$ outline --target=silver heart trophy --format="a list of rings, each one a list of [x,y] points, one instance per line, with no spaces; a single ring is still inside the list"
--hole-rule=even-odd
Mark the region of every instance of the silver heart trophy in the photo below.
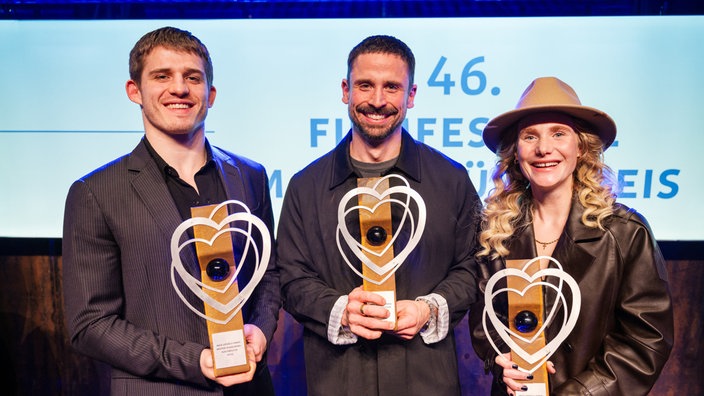
[[[234,200],[230,200],[217,205],[211,212],[209,217],[193,217],[182,222],[172,234],[171,243],[171,278],[173,287],[183,302],[194,312],[208,321],[219,324],[226,324],[240,311],[264,275],[271,255],[271,242],[269,230],[263,221],[251,213],[249,209],[244,203]],[[244,236],[245,244],[234,274],[226,283],[219,287],[201,281],[189,273],[182,263],[181,256],[181,250],[199,242],[212,246],[217,239],[227,233]],[[206,293],[203,289],[219,294],[225,294],[233,286],[245,263],[250,249],[252,249],[255,258],[253,275],[244,287],[237,294],[234,298],[226,302],[220,302]],[[184,283],[191,292],[206,304],[227,317],[223,319],[217,319],[207,315],[188,301],[178,286],[177,277]],[[197,238],[187,238],[184,242],[180,242],[189,229],[195,226],[201,226],[213,228],[214,236],[208,240]],[[214,215],[222,208],[228,205],[233,205],[242,209],[238,212],[228,215],[219,222],[213,220]],[[262,246],[258,246],[253,235],[255,228]]]
[[[575,326],[579,315],[581,302],[581,294],[578,284],[569,274],[562,270],[562,266],[554,257],[544,256],[538,256],[526,262],[522,269],[508,268],[497,272],[488,281],[484,295],[485,303],[482,321],[484,330],[491,345],[498,355],[502,354],[492,337],[488,327],[487,320],[503,342],[515,353],[531,366],[518,368],[531,374],[547,361],[572,331]],[[531,337],[527,337],[512,329],[501,321],[494,310],[493,300],[502,293],[514,293],[519,296],[524,296],[528,290],[535,287],[549,288],[555,291],[555,301],[551,304],[552,308],[546,313],[543,323]],[[527,351],[515,341],[519,340],[526,344],[531,344],[552,325],[559,325],[560,329],[555,337],[544,346],[533,353]],[[526,282],[527,286],[520,290],[508,287],[497,287],[498,282],[511,277],[516,277]],[[527,271],[531,265],[539,265],[540,260],[548,260],[555,264],[556,269],[552,267],[536,270],[530,276]],[[564,312],[562,324],[553,323],[557,313],[561,308]],[[569,305],[563,290],[564,286],[568,287],[572,297]],[[548,282],[548,278],[554,278],[556,282]]]
[[[373,187],[358,187],[351,190],[342,197],[338,207],[338,224],[336,234],[337,245],[341,255],[348,266],[359,276],[369,282],[379,285],[386,281],[404,262],[419,242],[425,228],[426,218],[426,206],[420,194],[411,188],[407,180],[399,175],[391,174],[381,178]],[[382,249],[376,251],[368,248],[352,236],[347,226],[346,217],[356,210],[373,212],[385,203],[401,207],[402,213],[397,229],[409,228],[409,239],[405,246],[386,263],[376,264],[367,255],[382,257],[388,250],[392,248],[399,234],[394,234],[392,238],[386,241]],[[343,248],[342,239],[357,259],[374,272],[383,278],[379,281],[366,276],[355,267]],[[372,197],[379,201],[371,208],[357,204],[358,198],[364,195]],[[400,181],[402,185],[392,186],[379,192],[379,186],[393,179]],[[417,216],[414,215],[411,209],[413,203],[417,208]]]

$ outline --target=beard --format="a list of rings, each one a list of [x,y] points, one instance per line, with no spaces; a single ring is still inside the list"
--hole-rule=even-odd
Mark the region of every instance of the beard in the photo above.
[[[399,114],[399,110],[391,106],[385,106],[381,108],[377,108],[367,105],[360,105],[355,108],[349,107],[349,116],[354,128],[361,136],[364,140],[373,145],[379,144],[385,141],[403,122],[403,117],[399,117],[392,124],[384,126],[371,126],[363,123],[357,114],[391,116]]]

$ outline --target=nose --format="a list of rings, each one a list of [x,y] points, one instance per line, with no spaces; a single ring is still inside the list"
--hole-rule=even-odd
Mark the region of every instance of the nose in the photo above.
[[[189,91],[189,87],[187,83],[184,78],[174,78],[169,88],[170,93],[176,96],[182,97],[188,95]]]
[[[381,108],[385,106],[387,102],[385,93],[383,87],[379,87],[379,88],[374,89],[369,99],[369,103],[370,105],[375,107],[376,108]]]
[[[544,156],[551,153],[553,148],[553,145],[549,138],[540,138],[538,143],[536,146],[536,154],[540,156]]]

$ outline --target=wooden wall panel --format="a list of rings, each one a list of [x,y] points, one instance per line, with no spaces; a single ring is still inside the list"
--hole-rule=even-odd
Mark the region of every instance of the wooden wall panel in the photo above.
[[[704,261],[668,261],[668,272],[670,287],[674,308],[675,336],[674,347],[670,357],[656,385],[651,392],[651,396],[704,395]]]
[[[104,366],[72,351],[69,345],[64,325],[63,305],[61,281],[61,257],[39,256],[18,257],[0,257],[0,279],[2,283],[0,297],[0,336],[3,341],[0,360],[9,363],[11,378],[3,378],[0,393],[6,395],[108,395],[109,377]],[[6,371],[0,370],[5,375]]]
[[[106,367],[72,351],[65,331],[62,305],[61,258],[52,256],[0,256],[0,359],[7,368],[0,371],[0,394],[9,396],[18,395],[49,396],[108,395],[109,383],[109,372]],[[668,269],[675,310],[676,336],[675,347],[662,375],[652,392],[651,396],[704,395],[704,293],[704,261],[668,261]],[[269,349],[269,361],[278,394],[285,396],[305,396],[305,385],[301,326],[289,315],[282,311],[277,331]],[[472,350],[465,318],[456,329],[458,358],[464,395],[487,395],[491,376],[484,374],[481,363]]]

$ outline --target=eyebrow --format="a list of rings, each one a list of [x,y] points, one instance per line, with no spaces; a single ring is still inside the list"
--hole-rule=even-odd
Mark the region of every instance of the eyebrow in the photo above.
[[[357,79],[355,80],[354,81],[354,85],[368,84],[372,84],[372,81],[369,79]]]
[[[148,74],[152,75],[155,74],[173,74],[174,70],[172,68],[166,67],[168,68],[161,68],[148,71]],[[194,68],[189,68],[184,71],[184,75],[193,74],[205,75],[205,74],[202,70]]]
[[[370,79],[365,79],[358,79],[354,81],[354,85],[368,84],[369,85],[375,85],[375,83]],[[392,80],[386,80],[388,81],[384,81],[382,85],[385,86],[391,85],[398,86],[405,86],[400,81]]]
[[[552,125],[549,129],[551,132],[560,130],[565,129],[572,128],[573,131],[575,129],[566,124],[558,123],[553,123],[556,125]],[[533,132],[538,130],[533,126],[535,125],[531,125],[527,127],[525,127],[518,132],[520,133],[529,132]]]
[[[149,70],[148,73],[149,74],[151,75],[156,74],[167,74],[171,73],[171,69],[169,68],[162,68],[158,69]]]

